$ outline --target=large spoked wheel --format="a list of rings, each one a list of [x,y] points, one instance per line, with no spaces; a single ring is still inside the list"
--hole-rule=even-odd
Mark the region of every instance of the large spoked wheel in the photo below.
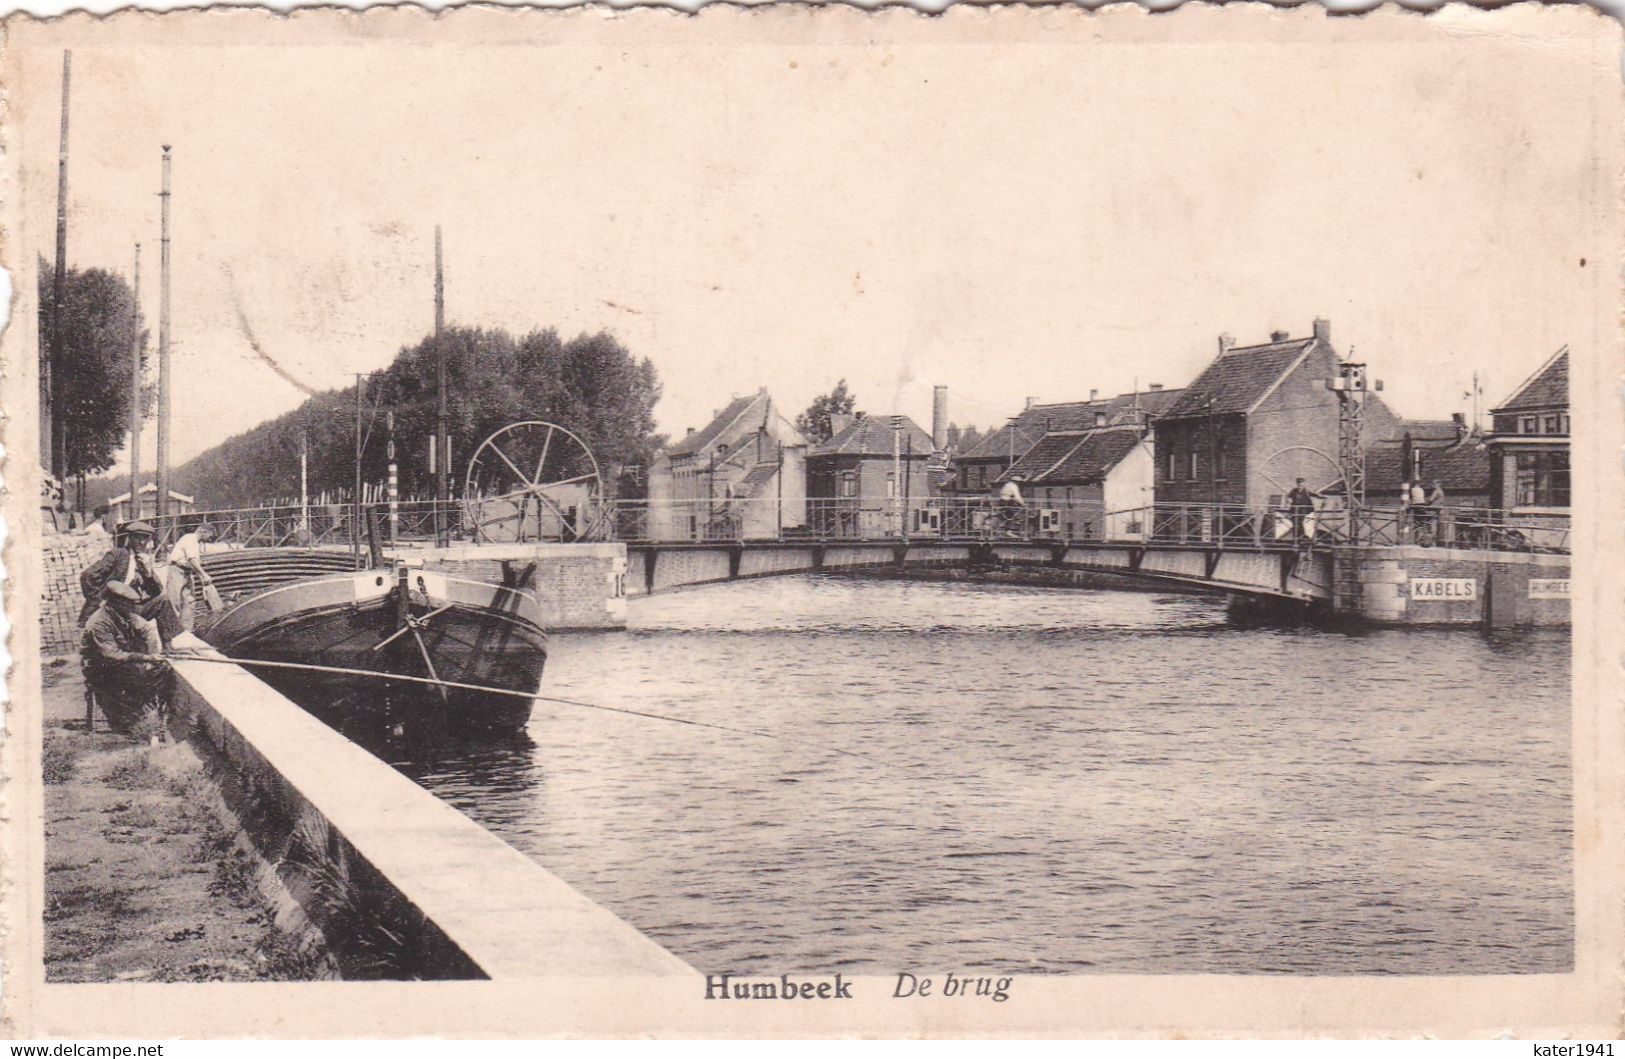
[[[478,542],[578,541],[593,534],[602,507],[603,481],[597,461],[585,443],[572,431],[545,421],[526,421],[505,426],[485,439],[470,458],[463,495],[465,512]]]
[[[1322,494],[1338,490],[1346,492],[1344,476],[1337,460],[1321,450],[1307,446],[1289,446],[1270,454],[1262,463],[1260,473],[1279,493],[1283,500],[1295,486],[1297,478],[1302,477],[1310,491]],[[1273,518],[1273,526],[1266,527],[1268,536],[1278,539],[1320,540],[1337,538],[1338,534],[1325,509],[1306,517],[1300,526],[1295,524],[1292,514],[1283,508]],[[1345,525],[1340,527],[1345,535],[1351,528]],[[1347,498],[1345,494],[1343,501],[1346,512]]]

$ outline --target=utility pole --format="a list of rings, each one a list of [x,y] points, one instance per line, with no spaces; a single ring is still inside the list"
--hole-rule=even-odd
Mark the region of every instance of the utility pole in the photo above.
[[[354,431],[353,504],[354,517],[351,529],[352,545],[352,553],[359,569],[360,549],[360,539],[363,513],[361,496],[362,482],[362,383],[363,377],[361,373],[357,373],[355,387]]]
[[[63,417],[56,414],[54,389],[58,368],[63,358],[63,345],[66,286],[69,109],[71,70],[71,52],[65,50],[63,55],[55,261],[49,343],[41,368],[42,406],[42,453],[47,453],[51,475],[65,488],[66,464],[66,423]]]
[[[301,428],[299,457],[300,479],[300,523],[301,530],[308,533],[309,522],[308,517],[308,470],[309,432],[307,426]]]
[[[902,503],[903,493],[901,471],[901,442],[903,417],[895,414],[891,417],[893,448],[893,480],[892,499],[897,536],[901,538],[905,530]]]
[[[131,384],[129,418],[129,451],[130,455],[129,488],[132,507],[139,498],[140,458],[140,440],[142,421],[141,395],[142,367],[142,320],[140,294],[140,243],[135,243],[134,275],[134,332],[132,342]]]
[[[387,485],[387,497],[389,516],[390,543],[396,540],[398,532],[398,470],[395,441],[395,426],[393,409],[386,411]]]
[[[159,355],[156,490],[156,513],[160,518],[168,514],[169,484],[171,390],[170,367],[170,302],[171,280],[170,213],[171,191],[171,146],[166,144],[163,148],[162,165],[160,287]]]
[[[434,297],[435,301],[434,336],[437,381],[436,456],[435,474],[436,493],[435,518],[437,542],[445,545],[446,517],[446,506],[449,500],[448,478],[450,458],[449,445],[446,355],[443,339],[444,313],[443,249],[441,226],[435,225],[435,258]]]

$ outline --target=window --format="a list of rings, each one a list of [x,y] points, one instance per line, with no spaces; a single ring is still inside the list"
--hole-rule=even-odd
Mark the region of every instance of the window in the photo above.
[[[857,494],[857,477],[855,472],[849,471],[841,473],[841,480],[840,495],[845,498],[855,497]]]
[[[1199,450],[1192,450],[1189,454],[1189,459],[1187,475],[1187,480],[1192,481],[1196,480],[1198,476],[1199,454]]]
[[[1561,425],[1562,416],[1559,414],[1547,414],[1544,418],[1543,430],[1547,434],[1557,434],[1562,432]]]
[[[1218,480],[1226,478],[1227,464],[1227,453],[1222,447],[1215,452],[1215,476]]]
[[[1538,433],[1538,417],[1534,416],[1522,416],[1519,422],[1519,433],[1528,434],[1533,434]]]
[[[897,483],[895,473],[888,473],[886,477],[886,497],[889,499],[895,498],[897,494]]]
[[[1536,453],[1519,453],[1516,458],[1516,505],[1522,507],[1568,507],[1570,502],[1569,456],[1567,452],[1540,452]]]
[[[1178,456],[1173,452],[1169,452],[1167,459],[1166,480],[1173,481],[1177,478],[1177,471],[1176,471]]]

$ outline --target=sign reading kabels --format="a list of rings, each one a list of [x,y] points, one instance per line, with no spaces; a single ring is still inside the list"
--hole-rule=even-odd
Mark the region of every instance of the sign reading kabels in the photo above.
[[[1449,602],[1456,601],[1471,601],[1479,598],[1477,578],[1410,578],[1409,583],[1409,595],[1412,600]]]

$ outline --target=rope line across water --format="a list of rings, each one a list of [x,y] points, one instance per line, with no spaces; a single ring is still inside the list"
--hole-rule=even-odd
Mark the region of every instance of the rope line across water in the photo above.
[[[178,653],[167,656],[175,661],[194,661],[215,664],[259,667],[368,678],[435,687],[442,690],[456,689],[585,708],[712,729],[793,744],[872,762],[877,760],[863,754],[834,747],[821,746],[763,731],[739,728],[691,719],[544,695],[448,680],[434,679],[343,667],[264,660],[242,659],[191,653]]]

